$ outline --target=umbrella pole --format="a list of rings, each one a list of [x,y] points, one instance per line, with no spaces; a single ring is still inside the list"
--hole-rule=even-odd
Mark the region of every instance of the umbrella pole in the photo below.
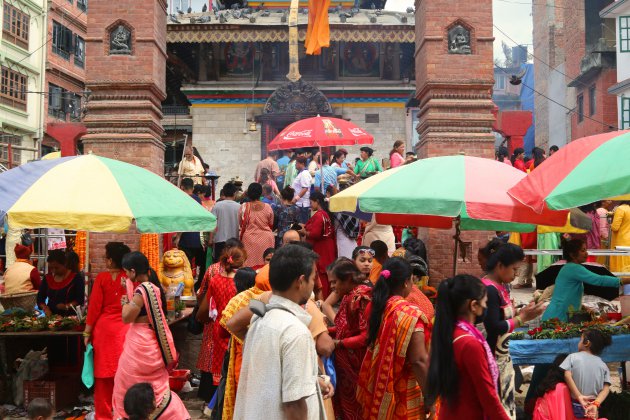
[[[460,238],[461,231],[460,230],[460,221],[459,217],[456,219],[455,226],[454,244],[453,263],[453,275],[454,277],[457,273],[457,268],[458,254]]]
[[[326,191],[324,189],[324,178],[323,173],[322,154],[322,149],[320,145],[319,150],[319,154],[320,174],[320,178],[321,183],[320,187],[321,191],[324,195],[325,196],[326,195]]]
[[[90,266],[89,268],[90,254],[89,252],[90,248],[90,232],[86,230],[86,234],[85,257],[84,266],[85,284],[84,289],[85,297],[85,302],[89,301],[88,300],[89,290],[89,276]]]

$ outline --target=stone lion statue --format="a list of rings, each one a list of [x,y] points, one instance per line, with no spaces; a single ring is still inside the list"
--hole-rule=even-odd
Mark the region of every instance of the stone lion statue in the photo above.
[[[176,286],[180,283],[184,283],[184,290],[181,296],[193,296],[194,279],[190,263],[184,251],[176,249],[172,249],[163,253],[163,257],[159,267],[159,280],[166,291],[172,285]]]

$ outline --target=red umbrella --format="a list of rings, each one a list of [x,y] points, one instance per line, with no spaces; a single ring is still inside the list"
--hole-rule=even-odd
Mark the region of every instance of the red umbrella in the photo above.
[[[275,137],[273,141],[269,143],[268,150],[283,150],[296,148],[341,146],[345,145],[349,146],[363,144],[373,144],[374,137],[361,128],[350,122],[342,119],[318,116],[297,121],[289,125]]]

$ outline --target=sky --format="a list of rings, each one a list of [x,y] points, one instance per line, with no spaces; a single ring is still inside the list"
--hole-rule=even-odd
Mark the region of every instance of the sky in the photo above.
[[[504,58],[501,46],[501,41],[506,42],[510,46],[516,45],[512,40],[519,44],[527,44],[529,53],[532,53],[532,33],[531,0],[492,0],[493,4],[493,16],[494,24],[504,32],[507,36],[503,35],[495,28],[493,28],[495,37],[494,48],[494,53],[495,57],[502,61]],[[404,11],[409,7],[414,7],[415,0],[387,0],[386,10]],[[207,4],[208,0],[192,0],[192,9],[199,12],[205,2]],[[179,4],[179,0],[172,0],[176,6]],[[188,0],[183,0],[183,4],[187,5]],[[472,1],[470,0],[460,0],[463,1]]]

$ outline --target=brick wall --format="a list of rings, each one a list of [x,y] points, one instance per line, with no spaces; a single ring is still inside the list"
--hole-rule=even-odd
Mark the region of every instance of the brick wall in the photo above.
[[[420,103],[419,123],[417,129],[421,139],[416,148],[420,157],[430,157],[463,153],[468,155],[492,158],[494,154],[494,137],[491,133],[494,121],[491,91],[494,83],[493,62],[492,4],[490,0],[467,2],[452,0],[416,0],[416,96]],[[432,230],[424,230],[422,236],[426,242],[429,253],[432,283],[436,283],[452,275],[454,243],[453,238],[454,231]],[[472,55],[448,54],[448,29],[457,23],[470,30]],[[487,242],[489,234],[482,232],[468,232],[462,234],[462,240],[472,242],[472,255],[468,255],[466,261],[458,265],[458,273],[482,274],[476,263],[476,250]]]
[[[165,99],[166,29],[166,3],[161,0],[149,2],[131,2],[118,0],[90,2],[86,41],[86,87],[93,92],[87,108],[87,114],[84,120],[88,133],[82,139],[85,151],[132,163],[163,176],[164,146],[161,137],[163,131],[161,123],[162,115],[159,103]],[[90,246],[95,257],[91,258],[94,273],[104,269],[103,250],[106,243],[113,240],[123,240],[133,249],[139,249],[139,236],[132,232],[125,234],[91,234]],[[110,30],[123,23],[131,29],[132,55],[109,55]]]
[[[616,68],[603,69],[599,74],[588,86],[582,87],[576,89],[576,95],[583,95],[584,101],[584,119],[579,123],[577,112],[571,115],[571,128],[572,135],[571,140],[613,130],[617,128],[618,119],[617,99],[615,95],[611,95],[606,91],[609,87],[616,83]],[[594,115],[590,115],[590,101],[589,90],[590,86],[595,86],[595,111]]]

